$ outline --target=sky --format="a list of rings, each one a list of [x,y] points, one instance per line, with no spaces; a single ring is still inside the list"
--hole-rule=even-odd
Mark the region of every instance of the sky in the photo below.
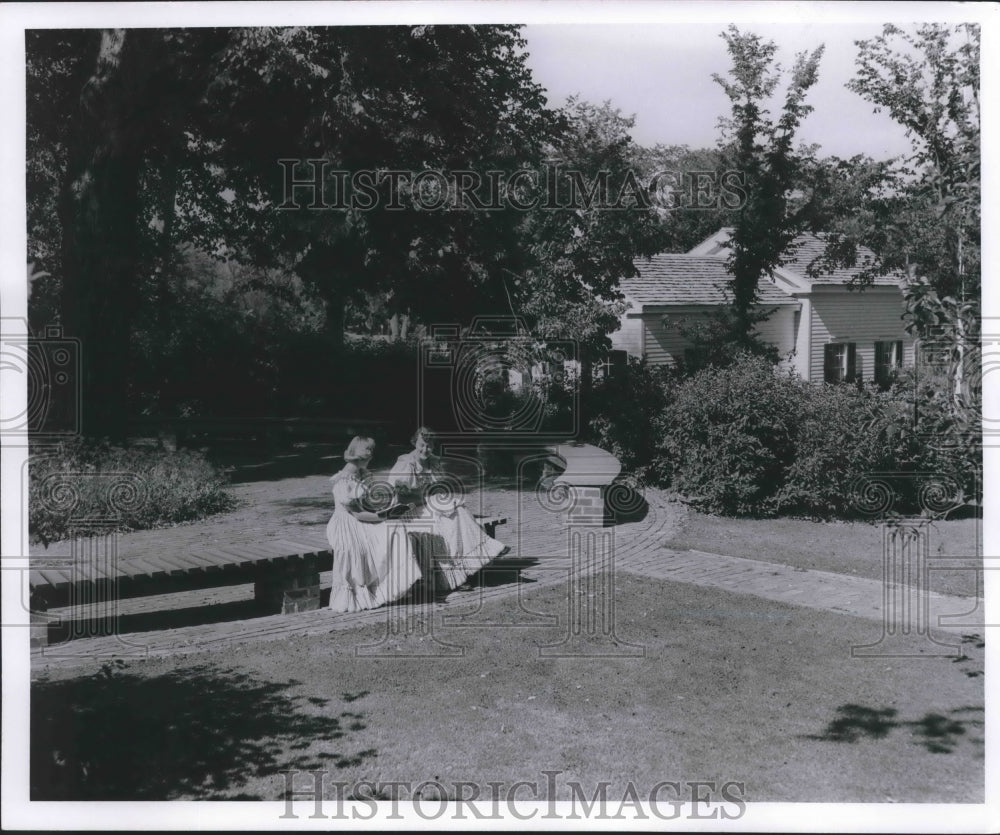
[[[572,93],[597,104],[608,99],[625,114],[637,116],[632,138],[641,145],[686,144],[695,147],[714,146],[718,137],[718,118],[728,114],[728,100],[711,73],[726,75],[730,63],[720,23],[649,23],[641,25],[584,24],[528,25],[525,30],[533,76],[549,93],[549,105],[558,106]],[[826,44],[817,82],[806,100],[816,108],[803,122],[798,135],[803,141],[820,143],[822,154],[849,157],[863,152],[879,160],[910,153],[911,145],[902,128],[884,113],[874,114],[872,105],[843,86],[855,74],[856,40],[873,38],[882,30],[878,22],[826,23],[818,24],[741,24],[742,30],[758,33],[778,44],[777,61],[790,68],[797,53]]]

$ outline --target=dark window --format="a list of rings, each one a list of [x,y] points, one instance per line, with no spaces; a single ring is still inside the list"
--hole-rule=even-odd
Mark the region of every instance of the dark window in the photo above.
[[[674,365],[687,374],[693,373],[704,367],[706,353],[703,348],[693,348],[689,347],[683,349],[683,354],[674,355]]]
[[[828,383],[836,383],[855,380],[856,352],[854,343],[829,343],[824,346],[824,380]]]
[[[898,369],[902,367],[903,345],[901,340],[894,341],[881,341],[875,343],[875,380],[881,386],[886,387],[890,385]]]

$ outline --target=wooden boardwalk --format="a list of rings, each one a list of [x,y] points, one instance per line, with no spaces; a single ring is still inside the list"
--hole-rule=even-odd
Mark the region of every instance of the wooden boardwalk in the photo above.
[[[122,622],[160,612],[168,623],[180,609],[209,615],[208,606],[230,606],[247,615],[236,620],[98,637],[83,637],[33,650],[34,666],[84,663],[90,658],[194,651],[230,641],[254,640],[284,635],[336,631],[413,615],[413,607],[392,607],[348,615],[326,611],[255,617],[237,607],[253,600],[252,583],[222,588],[209,588],[117,601],[115,611]],[[572,560],[573,545],[558,510],[544,507],[533,493],[522,494],[511,488],[500,487],[470,493],[466,503],[473,513],[505,515],[509,522],[496,533],[512,550],[492,568],[483,585],[470,591],[453,592],[443,601],[419,606],[420,611],[441,612],[459,607],[479,608],[487,601],[518,594],[522,585],[565,583],[570,575],[582,568]],[[325,486],[325,479],[301,479],[311,484],[292,485],[292,495],[275,502],[275,489],[258,493],[260,485],[250,485],[249,499],[260,498],[260,517],[251,529],[221,519],[169,529],[122,534],[119,538],[119,558],[123,568],[133,561],[149,564],[177,563],[176,554],[238,554],[245,549],[265,552],[280,548],[280,542],[325,548],[326,507],[317,515],[311,502],[272,527],[268,523],[275,507],[295,506],[299,494],[315,495],[314,488]],[[680,512],[656,495],[644,520],[613,528],[614,547],[625,553],[647,550],[671,535]],[[90,613],[84,606],[51,609],[53,618],[86,618]],[[321,575],[321,585],[330,587],[330,572]],[[46,554],[65,550],[67,543],[59,543]],[[311,525],[301,524],[308,515]]]
[[[512,551],[488,569],[480,586],[468,591],[457,591],[434,603],[408,603],[355,614],[334,613],[326,609],[296,614],[255,617],[248,611],[232,620],[205,622],[212,607],[235,609],[252,601],[253,585],[194,591],[118,602],[117,612],[123,623],[141,615],[154,622],[147,629],[97,637],[84,637],[32,651],[33,673],[49,668],[86,666],[101,659],[176,656],[236,646],[243,643],[333,634],[380,625],[389,633],[403,632],[427,639],[430,646],[450,623],[479,628],[491,627],[484,608],[492,601],[516,598],[527,589],[562,584],[589,572],[603,571],[612,589],[616,571],[667,581],[694,584],[797,606],[819,609],[886,623],[886,590],[880,581],[816,570],[805,570],[762,560],[664,548],[677,531],[684,511],[655,490],[647,491],[648,509],[642,519],[604,528],[567,529],[561,517],[532,494],[520,494],[511,489],[497,488],[469,496],[470,509],[507,515],[509,523],[497,533]],[[283,498],[276,502],[274,485],[260,494],[258,530],[230,529],[229,549],[270,541],[313,542],[322,535],[328,511],[323,505],[318,518],[313,504],[294,512],[297,490],[308,496],[319,483],[301,484],[285,485]],[[234,520],[220,519],[197,525],[124,535],[125,548],[152,548],[155,542],[168,551],[150,555],[161,556],[194,542],[204,546],[214,537],[224,536]],[[934,630],[949,625],[939,617],[953,616],[951,631],[974,631],[979,599],[929,594],[929,612]],[[156,629],[156,612],[168,623],[181,611],[203,616],[201,622]],[[267,501],[277,505],[284,515],[270,523]],[[301,513],[311,514],[312,531],[302,523]],[[329,588],[330,572],[320,578]]]

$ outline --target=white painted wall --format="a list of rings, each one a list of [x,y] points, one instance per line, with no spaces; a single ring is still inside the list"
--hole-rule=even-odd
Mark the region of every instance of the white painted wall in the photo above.
[[[807,380],[822,382],[824,374],[824,346],[831,342],[855,342],[857,370],[866,381],[874,376],[874,346],[877,341],[903,340],[904,366],[912,366],[914,362],[914,342],[905,333],[901,316],[903,310],[901,293],[897,288],[879,287],[860,292],[833,287],[817,289],[810,294],[798,297],[801,307],[797,315],[794,306],[780,306],[769,320],[757,328],[761,336],[777,346],[783,357],[791,353],[793,357],[785,364]],[[646,357],[650,364],[674,364],[674,357],[681,356],[690,344],[678,331],[676,323],[683,317],[705,316],[712,309],[706,306],[687,306],[665,305],[622,317],[622,327],[611,336],[613,348],[627,351],[631,356]]]
[[[691,342],[681,334],[679,328],[680,323],[684,318],[692,319],[708,315],[713,308],[706,306],[665,306],[658,309],[648,309],[638,318],[626,320],[630,328],[634,328],[636,322],[641,328],[641,338],[637,340],[633,331],[629,330],[630,338],[619,338],[618,342],[612,337],[613,344],[635,356],[642,356],[641,351],[636,346],[637,342],[645,346],[645,356],[650,364],[675,365],[675,357],[682,357],[685,349],[691,347]],[[758,332],[762,338],[777,346],[783,358],[796,350],[795,310],[791,305],[778,307],[770,318],[758,326]],[[794,359],[790,365],[794,368]]]
[[[642,357],[642,334],[643,324],[639,314],[628,314],[622,318],[619,330],[609,335],[613,350],[624,350],[631,356]]]
[[[780,368],[795,368],[795,360],[793,355],[796,350],[796,308],[792,306],[781,306],[768,319],[757,326],[756,331],[759,337],[778,348],[781,357]]]
[[[913,340],[905,333],[902,318],[903,306],[901,292],[896,288],[871,288],[862,292],[853,292],[840,288],[818,289],[811,294],[811,347],[808,379],[822,382],[824,377],[824,345],[833,342],[853,342],[856,346],[856,371],[864,381],[874,378],[874,342],[879,341],[903,340],[903,366],[912,366],[914,361]]]

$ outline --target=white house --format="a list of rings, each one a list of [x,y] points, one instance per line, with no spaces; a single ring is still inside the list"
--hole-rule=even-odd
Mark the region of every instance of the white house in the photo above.
[[[859,248],[859,268],[841,268],[814,278],[807,275],[808,266],[821,256],[826,245],[823,235],[803,234],[796,239],[782,267],[775,269],[773,279],[762,279],[760,289],[761,308],[775,312],[756,329],[760,337],[777,347],[785,363],[806,380],[835,382],[847,379],[884,380],[894,368],[914,364],[914,345],[903,326],[902,276],[896,275],[881,277],[864,290],[851,290],[846,284],[866,260],[876,258],[870,250]],[[691,346],[678,328],[682,322],[705,314],[726,301],[724,289],[731,278],[725,267],[731,230],[723,228],[687,253],[664,253],[634,262],[640,275],[620,282],[629,306],[618,331],[611,335],[613,349],[647,360],[650,364],[676,364]]]

